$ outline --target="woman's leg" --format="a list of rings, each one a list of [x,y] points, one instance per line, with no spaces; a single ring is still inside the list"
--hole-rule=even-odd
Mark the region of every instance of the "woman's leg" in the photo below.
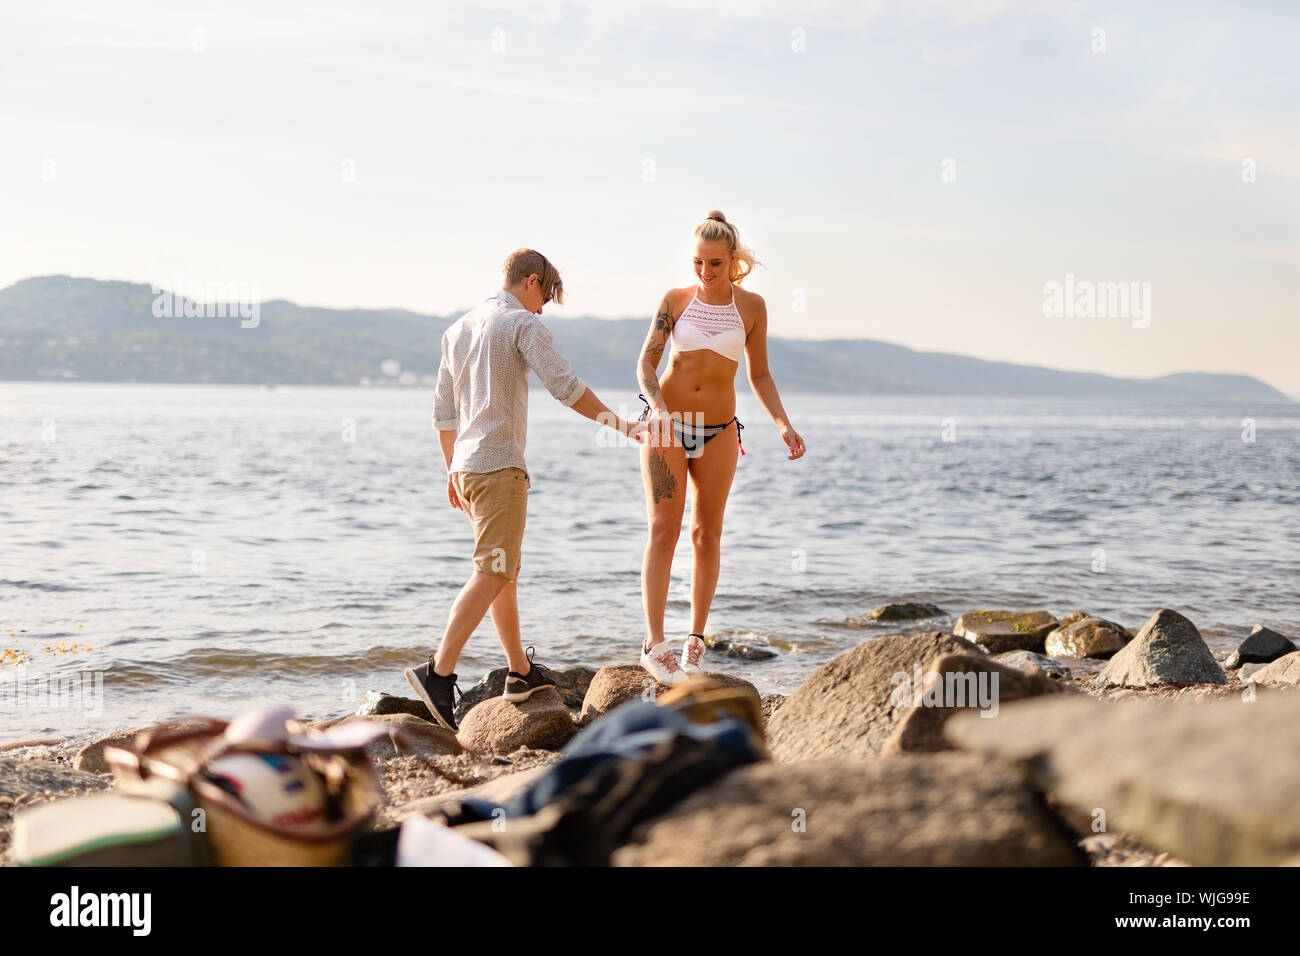
[[[643,559],[642,578],[643,605],[646,624],[646,644],[653,647],[664,639],[664,619],[673,556],[680,533],[686,495],[686,450],[678,444],[661,446],[642,446],[640,455],[645,492],[649,532]]]
[[[693,493],[691,528],[693,549],[691,633],[703,634],[718,581],[720,565],[720,546],[724,513],[738,459],[737,430],[734,421],[729,428],[710,439],[702,449],[702,454],[687,461]]]

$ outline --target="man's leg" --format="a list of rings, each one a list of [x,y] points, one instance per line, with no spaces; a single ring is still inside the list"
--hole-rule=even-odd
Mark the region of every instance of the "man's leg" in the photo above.
[[[516,584],[521,562],[521,550],[527,503],[526,476],[522,469],[512,467],[485,474],[459,475],[458,491],[469,506],[467,511],[475,531],[475,574],[462,590],[453,607],[446,632],[435,658],[435,673],[445,676],[454,672],[459,653],[486,613],[490,612],[511,669],[524,673],[530,666],[522,648],[516,592]]]
[[[509,670],[525,676],[531,666],[523,650],[517,602],[517,589],[518,571],[514,579],[506,584],[491,605],[491,617],[499,640],[507,656]]]
[[[452,607],[444,634],[435,656],[435,673],[444,676],[454,673],[459,655],[469,638],[487,613],[492,607],[495,624],[495,610],[494,603],[508,586],[512,595],[509,603],[514,604],[513,597],[513,584],[500,576],[483,572],[476,569],[469,580],[459,593]]]

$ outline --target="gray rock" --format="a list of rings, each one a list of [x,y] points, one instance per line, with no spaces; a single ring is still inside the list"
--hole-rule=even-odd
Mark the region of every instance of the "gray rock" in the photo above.
[[[580,665],[560,671],[556,671],[557,684],[556,689],[569,711],[580,711],[591,683],[598,670]]]
[[[1227,683],[1227,678],[1193,623],[1182,615],[1169,609],[1159,609],[1146,623],[1135,638],[1115,655],[1094,680],[1101,686],[1145,687],[1161,684]]]
[[[899,684],[895,692],[899,718],[892,734],[881,749],[882,756],[910,753],[930,753],[951,749],[943,734],[943,724],[953,715],[966,709],[984,713],[983,719],[995,719],[1004,704],[1029,697],[1073,691],[1056,679],[1040,674],[1030,675],[998,663],[983,654],[942,654],[925,666],[920,676],[919,687],[915,678]]]
[[[1300,685],[1300,651],[1287,654],[1268,664],[1263,666],[1253,673],[1253,678],[1258,684],[1273,685]]]
[[[913,635],[895,634],[868,641],[840,655],[818,669],[770,718],[766,728],[770,752],[775,760],[789,761],[828,757],[855,757],[878,756],[902,715],[892,702],[899,673],[910,679],[931,660],[943,653],[981,653],[975,645],[951,634],[937,631]]]
[[[705,637],[705,645],[710,651],[719,656],[737,659],[750,660],[766,660],[776,658],[777,654],[773,651],[755,647],[745,644],[712,637]]]
[[[993,721],[966,714],[955,715],[944,727],[948,740],[964,748],[1022,763],[1034,784],[1081,819],[1100,820],[1097,810],[1104,812],[1106,830],[1127,832],[1146,845],[1198,866],[1278,865],[1300,854],[1300,756],[1300,694],[1264,693],[1249,704],[1237,699],[1209,703],[1134,701],[1117,706],[1076,694],[1012,703]]]
[[[1250,634],[1229,657],[1224,663],[1225,669],[1234,669],[1249,663],[1266,664],[1297,650],[1296,645],[1286,637],[1262,625],[1256,625]]]
[[[677,803],[667,814],[635,830],[631,842],[614,853],[614,865],[725,866],[967,866],[1082,865],[1084,857],[1011,766],[962,753],[944,753],[925,758],[825,759],[785,764],[765,762],[740,768]]]
[[[1072,680],[1072,673],[1068,667],[1049,657],[1029,651],[1014,651],[993,655],[994,661],[1027,674],[1047,677],[1058,680]]]
[[[894,603],[879,606],[868,612],[867,616],[870,620],[885,622],[915,620],[937,617],[946,614],[944,610],[933,604],[927,603]]]
[[[368,692],[354,712],[353,716],[364,717],[397,714],[408,714],[433,723],[433,716],[422,700],[402,697],[372,690]]]
[[[1240,681],[1245,682],[1253,679],[1258,672],[1269,665],[1264,664],[1249,663],[1241,665],[1237,672],[1237,676]]]
[[[1026,650],[1043,653],[1045,645],[1045,637],[1058,623],[1054,615],[1044,611],[976,610],[962,614],[955,624],[953,634],[970,640],[989,653],[997,653],[1018,650]]]
[[[1127,629],[1116,623],[1075,611],[1067,615],[1045,637],[1045,650],[1048,655],[1059,657],[1108,659],[1122,648],[1134,637]]]

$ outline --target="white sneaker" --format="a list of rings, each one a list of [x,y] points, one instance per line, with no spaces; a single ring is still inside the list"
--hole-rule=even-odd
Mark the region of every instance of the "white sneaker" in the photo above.
[[[686,679],[687,675],[682,669],[675,652],[669,642],[663,640],[648,651],[643,642],[640,658],[641,666],[658,682],[666,686],[674,686]]]
[[[702,664],[706,647],[701,635],[691,634],[685,641],[682,653],[680,665],[683,672],[689,675],[705,673]]]

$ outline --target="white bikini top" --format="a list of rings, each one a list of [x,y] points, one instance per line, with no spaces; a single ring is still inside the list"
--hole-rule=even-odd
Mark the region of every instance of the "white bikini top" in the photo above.
[[[739,363],[744,352],[746,337],[744,324],[736,306],[733,287],[732,302],[722,307],[699,302],[697,294],[673,325],[671,340],[675,351],[692,351],[702,349],[708,349]]]

